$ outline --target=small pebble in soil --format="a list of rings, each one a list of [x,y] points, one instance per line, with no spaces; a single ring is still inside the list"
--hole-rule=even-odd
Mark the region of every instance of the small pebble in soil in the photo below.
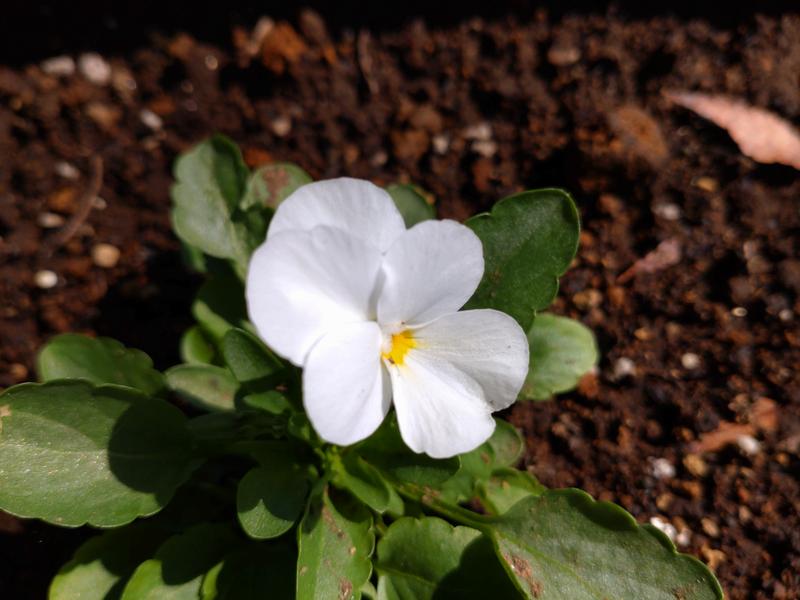
[[[74,74],[76,66],[75,67],[75,62],[71,57],[64,55],[50,58],[43,61],[40,66],[45,73],[52,76],[61,77],[68,77]]]
[[[716,522],[709,518],[705,517],[701,519],[701,525],[705,533],[711,537],[715,538],[719,536],[720,532],[719,527]]]
[[[718,190],[719,186],[718,182],[714,178],[703,176],[699,177],[692,182],[694,186],[702,190],[710,193],[714,193]]]
[[[388,153],[382,150],[378,150],[370,159],[370,164],[375,167],[380,167],[387,163],[388,159]]]
[[[435,153],[442,155],[446,154],[449,149],[450,145],[450,141],[449,137],[445,134],[437,134],[432,139],[432,145]]]
[[[615,361],[613,369],[613,380],[620,380],[626,377],[635,375],[636,371],[636,366],[633,360],[626,357],[622,357]]]
[[[54,169],[56,173],[61,177],[71,180],[75,180],[79,178],[80,173],[76,167],[69,163],[65,161],[59,161],[55,163]]]
[[[54,272],[50,270],[39,270],[34,276],[34,281],[37,287],[41,289],[49,289],[54,287],[58,282],[58,275]]]
[[[280,137],[284,137],[288,135],[291,131],[292,127],[292,123],[291,119],[287,116],[280,116],[272,121],[271,126],[272,131],[276,135]]]
[[[491,126],[486,122],[482,122],[468,127],[463,130],[463,135],[466,139],[484,141],[490,140],[492,136]]]
[[[692,531],[686,528],[682,528],[678,533],[675,539],[676,544],[681,547],[687,547],[691,543]]]
[[[50,212],[41,212],[37,218],[37,222],[41,228],[49,229],[61,227],[64,223],[64,218],[58,214]]]
[[[758,454],[761,449],[761,443],[756,438],[751,435],[742,435],[737,438],[736,441],[738,447],[744,454],[752,456]]]
[[[686,352],[681,357],[681,363],[684,368],[688,370],[694,370],[700,367],[701,362],[700,358],[697,354],[690,352]]]
[[[649,523],[653,526],[661,531],[668,536],[670,540],[674,542],[676,538],[677,534],[677,530],[672,524],[658,516],[650,517]]]
[[[9,367],[9,373],[15,381],[25,381],[28,377],[28,369],[23,364],[17,363],[12,363]]]
[[[214,71],[219,67],[219,62],[216,56],[209,54],[204,57],[204,63],[207,69]]]
[[[730,310],[734,317],[735,316],[741,318],[747,316],[748,312],[746,308],[739,306],[738,306]]]
[[[163,120],[158,115],[151,111],[147,109],[142,109],[140,112],[140,119],[143,124],[149,128],[155,131],[161,130],[163,127]]]
[[[664,458],[655,458],[651,457],[649,460],[651,464],[651,474],[658,479],[670,479],[676,476],[676,470],[673,464],[668,460]]]
[[[683,464],[690,473],[696,477],[704,477],[708,472],[708,465],[699,454],[688,454],[683,459]]]
[[[111,78],[111,68],[109,64],[103,57],[96,53],[85,53],[80,56],[78,62],[78,66],[81,73],[87,80],[96,85],[100,86],[104,86],[108,84]]]
[[[669,221],[676,221],[680,219],[682,215],[681,207],[673,203],[662,203],[654,206],[653,211],[657,216]]]
[[[793,314],[791,310],[787,309],[784,309],[779,312],[778,316],[781,321],[787,322],[792,320],[793,316]]]
[[[477,140],[472,143],[472,150],[476,153],[484,157],[489,158],[495,155],[497,151],[498,147],[494,141],[490,140]]]
[[[104,268],[113,268],[118,263],[120,256],[120,250],[116,247],[110,244],[104,243],[97,243],[92,249],[91,254],[93,262],[98,266]]]
[[[106,200],[99,196],[96,196],[92,201],[92,208],[98,210],[104,210],[107,208],[107,204]]]

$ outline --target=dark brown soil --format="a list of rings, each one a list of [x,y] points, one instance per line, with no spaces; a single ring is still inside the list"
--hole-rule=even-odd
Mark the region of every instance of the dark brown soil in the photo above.
[[[580,318],[597,332],[602,354],[599,371],[557,402],[516,405],[507,416],[528,435],[527,465],[548,486],[581,486],[598,497],[620,503],[644,523],[657,516],[677,529],[680,548],[711,564],[731,599],[800,599],[800,177],[791,168],[759,165],[743,157],[726,133],[663,99],[663,89],[687,89],[735,95],[796,122],[800,121],[800,16],[752,18],[730,26],[663,17],[626,19],[618,14],[477,19],[428,27],[423,19],[386,30],[328,30],[320,17],[308,12],[276,27],[262,54],[248,59],[244,50],[254,22],[211,46],[186,35],[155,36],[137,49],[105,57],[113,67],[110,84],[92,84],[80,75],[49,76],[34,62],[0,70],[0,386],[33,378],[34,351],[54,332],[82,331],[114,336],[151,354],[160,368],[177,362],[177,338],[189,321],[188,306],[197,281],[183,271],[168,219],[170,166],[177,153],[213,131],[226,133],[242,144],[250,165],[276,160],[294,160],[318,178],[348,174],[382,183],[409,179],[436,194],[440,216],[462,219],[519,189],[558,185],[574,192],[585,227],[578,259],[565,279],[554,310]],[[0,597],[42,598],[48,580],[84,535],[0,516]],[[66,242],[47,227],[80,212],[93,154],[103,158],[101,199]],[[680,252],[680,261],[651,274],[619,276],[664,241]],[[101,242],[121,251],[115,266],[99,267],[92,249]],[[59,276],[54,288],[37,288],[35,274],[46,269]]]

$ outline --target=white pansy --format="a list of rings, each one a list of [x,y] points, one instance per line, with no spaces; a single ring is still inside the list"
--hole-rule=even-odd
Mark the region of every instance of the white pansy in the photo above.
[[[246,289],[249,316],[267,345],[303,370],[304,405],[312,424],[323,440],[342,445],[355,443],[374,433],[394,403],[402,437],[411,449],[439,459],[472,450],[491,436],[495,425],[491,413],[513,404],[528,371],[528,340],[517,322],[504,313],[487,309],[458,312],[477,288],[485,270],[481,242],[469,228],[453,221],[423,221],[408,230],[388,193],[367,181],[342,178],[312,183],[299,188],[279,206],[271,222],[266,241],[252,255]]]

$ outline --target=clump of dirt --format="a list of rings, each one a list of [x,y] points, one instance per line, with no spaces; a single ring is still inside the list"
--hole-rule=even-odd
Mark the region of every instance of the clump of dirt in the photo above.
[[[150,353],[160,368],[177,362],[177,338],[188,323],[188,306],[197,280],[183,270],[168,218],[170,170],[175,155],[211,132],[226,133],[242,144],[249,164],[293,160],[318,178],[348,175],[380,182],[413,181],[435,194],[441,217],[463,219],[515,191],[544,185],[572,190],[583,217],[582,247],[553,310],[580,318],[597,332],[603,357],[598,372],[584,379],[579,389],[551,403],[517,404],[506,416],[528,436],[527,466],[548,486],[578,486],[670,531],[681,550],[696,554],[718,574],[731,599],[800,598],[800,261],[800,178],[788,167],[758,165],[742,156],[727,134],[663,98],[662,89],[686,89],[735,96],[797,122],[800,112],[800,17],[757,18],[730,29],[665,17],[629,20],[615,15],[480,19],[434,28],[421,19],[388,31],[329,29],[319,14],[304,12],[291,22],[246,23],[226,41],[204,42],[185,34],[157,36],[134,52],[116,56],[67,57],[17,68],[0,67],[0,153],[7,158],[0,177],[0,386],[31,379],[35,350],[54,332],[79,331],[110,335]],[[15,598],[40,597],[50,576],[83,535],[6,517],[0,520],[0,588]],[[56,233],[81,211],[93,155],[103,162],[100,190],[68,240]]]

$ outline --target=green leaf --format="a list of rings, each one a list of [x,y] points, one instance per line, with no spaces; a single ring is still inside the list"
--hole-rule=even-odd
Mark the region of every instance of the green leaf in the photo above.
[[[241,398],[244,406],[269,413],[275,415],[279,415],[287,411],[292,410],[292,405],[285,395],[275,390],[267,390],[269,391],[245,395]]]
[[[139,564],[151,556],[165,537],[166,533],[149,522],[137,522],[123,528],[112,530],[102,535],[93,537],[79,547],[72,559],[61,568],[51,583],[48,596],[49,600],[116,600],[120,598],[124,585]]]
[[[289,455],[277,455],[273,460],[269,460],[267,466],[256,467],[248,472],[240,481],[237,493],[237,510],[239,522],[246,533],[254,539],[266,539],[278,537],[288,531],[301,515],[309,492],[308,477],[291,462],[293,458]]]
[[[555,297],[558,287],[558,278],[569,266],[577,250],[579,231],[579,217],[572,198],[565,191],[557,189],[544,189],[519,193],[499,201],[489,213],[474,216],[466,222],[483,242],[485,265],[484,278],[465,308],[493,308],[507,313],[516,319],[525,331],[529,330],[536,312],[545,309]]]
[[[173,367],[166,371],[165,375],[169,388],[180,397],[198,408],[208,411],[228,411],[234,409],[234,400],[239,387],[238,383],[228,369],[211,365],[187,364]]]
[[[360,590],[368,582],[372,569],[371,556],[375,541],[371,528],[372,520],[370,513],[360,504],[345,497],[331,497],[327,488],[313,496],[298,529],[297,600],[325,600],[332,597],[358,600],[361,596]]]
[[[285,366],[256,336],[242,329],[230,329],[224,335],[221,345],[221,351],[226,364],[237,380],[243,384],[264,383],[272,379],[284,370]]]
[[[520,398],[534,400],[546,400],[554,395],[574,388],[582,376],[596,366],[598,359],[598,351],[593,333],[581,323],[572,319],[545,313],[537,316],[528,334],[530,349],[530,370],[520,394]]]
[[[246,269],[249,252],[241,231],[230,217],[244,192],[249,171],[243,161],[238,147],[229,140],[221,136],[213,136],[179,157],[174,168],[175,183],[171,193],[173,201],[172,220],[174,230],[182,240],[211,256],[233,260],[241,270]]]
[[[369,507],[379,513],[389,512],[393,514],[402,514],[404,506],[402,499],[391,484],[384,477],[380,471],[353,452],[349,452],[338,461],[333,461],[332,468],[334,485],[347,490]]]
[[[484,507],[493,514],[501,514],[505,512],[522,499],[531,495],[541,495],[546,489],[528,472],[506,467],[494,470],[490,478],[479,483],[477,487],[479,497]]]
[[[489,598],[510,599],[521,597],[495,557],[490,541],[476,530],[464,526],[454,527],[439,518],[414,519],[406,517],[394,521],[378,544],[376,568],[379,575],[378,596],[382,600],[485,600]]]
[[[461,467],[457,473],[441,485],[441,500],[452,503],[458,503],[470,500],[477,495],[478,491],[477,487],[479,483],[487,482],[495,469],[516,465],[524,450],[524,441],[517,430],[509,423],[501,419],[496,419],[496,428],[489,440],[474,450],[460,456]]]
[[[214,360],[216,352],[212,342],[208,339],[200,326],[196,325],[187,329],[182,336],[180,342],[180,356],[185,363],[198,364],[211,364]]]
[[[427,220],[434,219],[436,216],[435,209],[432,202],[428,200],[429,195],[416,186],[409,184],[392,184],[387,187],[386,190],[392,198],[399,211],[403,217],[406,227],[409,228],[418,223]]]
[[[123,385],[135,388],[149,394],[159,394],[164,388],[164,380],[161,374],[154,369],[151,359],[141,351],[127,348],[117,341],[110,338],[92,338],[82,335],[66,333],[52,338],[40,352],[37,358],[37,370],[42,381],[68,378],[85,379],[96,384],[106,383]]]
[[[247,328],[252,327],[247,320],[244,286],[232,272],[223,270],[211,275],[199,290],[191,308],[192,313],[204,331],[216,344],[220,344],[225,334],[232,328]]]
[[[295,164],[282,162],[265,165],[260,167],[253,172],[248,181],[246,191],[241,202],[241,208],[245,210],[255,207],[266,208],[274,210],[281,202],[298,188],[314,180],[302,169]]]
[[[18,516],[39,518],[58,525],[77,526],[87,523],[98,527],[115,527],[157,512],[166,505],[177,488],[200,463],[194,456],[195,446],[182,412],[166,402],[150,398],[132,389],[115,386],[94,387],[87,382],[62,380],[45,384],[22,384],[6,390],[0,397],[0,508]]]
[[[612,598],[616,600],[674,600],[678,598],[697,600],[722,600],[721,587],[706,566],[693,557],[679,554],[666,536],[653,528],[638,526],[634,518],[618,506],[605,502],[597,502],[580,489],[549,490],[538,497],[532,495],[518,503],[502,516],[490,519],[487,534],[493,538],[498,555],[526,597],[538,600],[558,599],[583,600],[600,600]]]
[[[227,525],[217,524],[200,524],[179,535],[171,537],[157,550],[155,557],[142,563],[133,573],[123,591],[122,600],[195,600],[199,595],[204,575],[210,569],[238,542],[236,535]]]
[[[252,543],[247,546],[226,556],[223,561],[211,569],[204,578],[200,596],[201,600],[265,600],[295,600],[295,587],[296,555],[291,548],[284,545],[261,543]]]
[[[402,440],[396,419],[393,415],[386,419],[379,429],[368,439],[356,446],[358,454],[366,461],[379,469],[393,480],[403,483],[409,483],[420,486],[438,486],[451,477],[458,471],[460,464],[458,456],[447,459],[434,459],[422,454],[417,454],[410,450]]]

